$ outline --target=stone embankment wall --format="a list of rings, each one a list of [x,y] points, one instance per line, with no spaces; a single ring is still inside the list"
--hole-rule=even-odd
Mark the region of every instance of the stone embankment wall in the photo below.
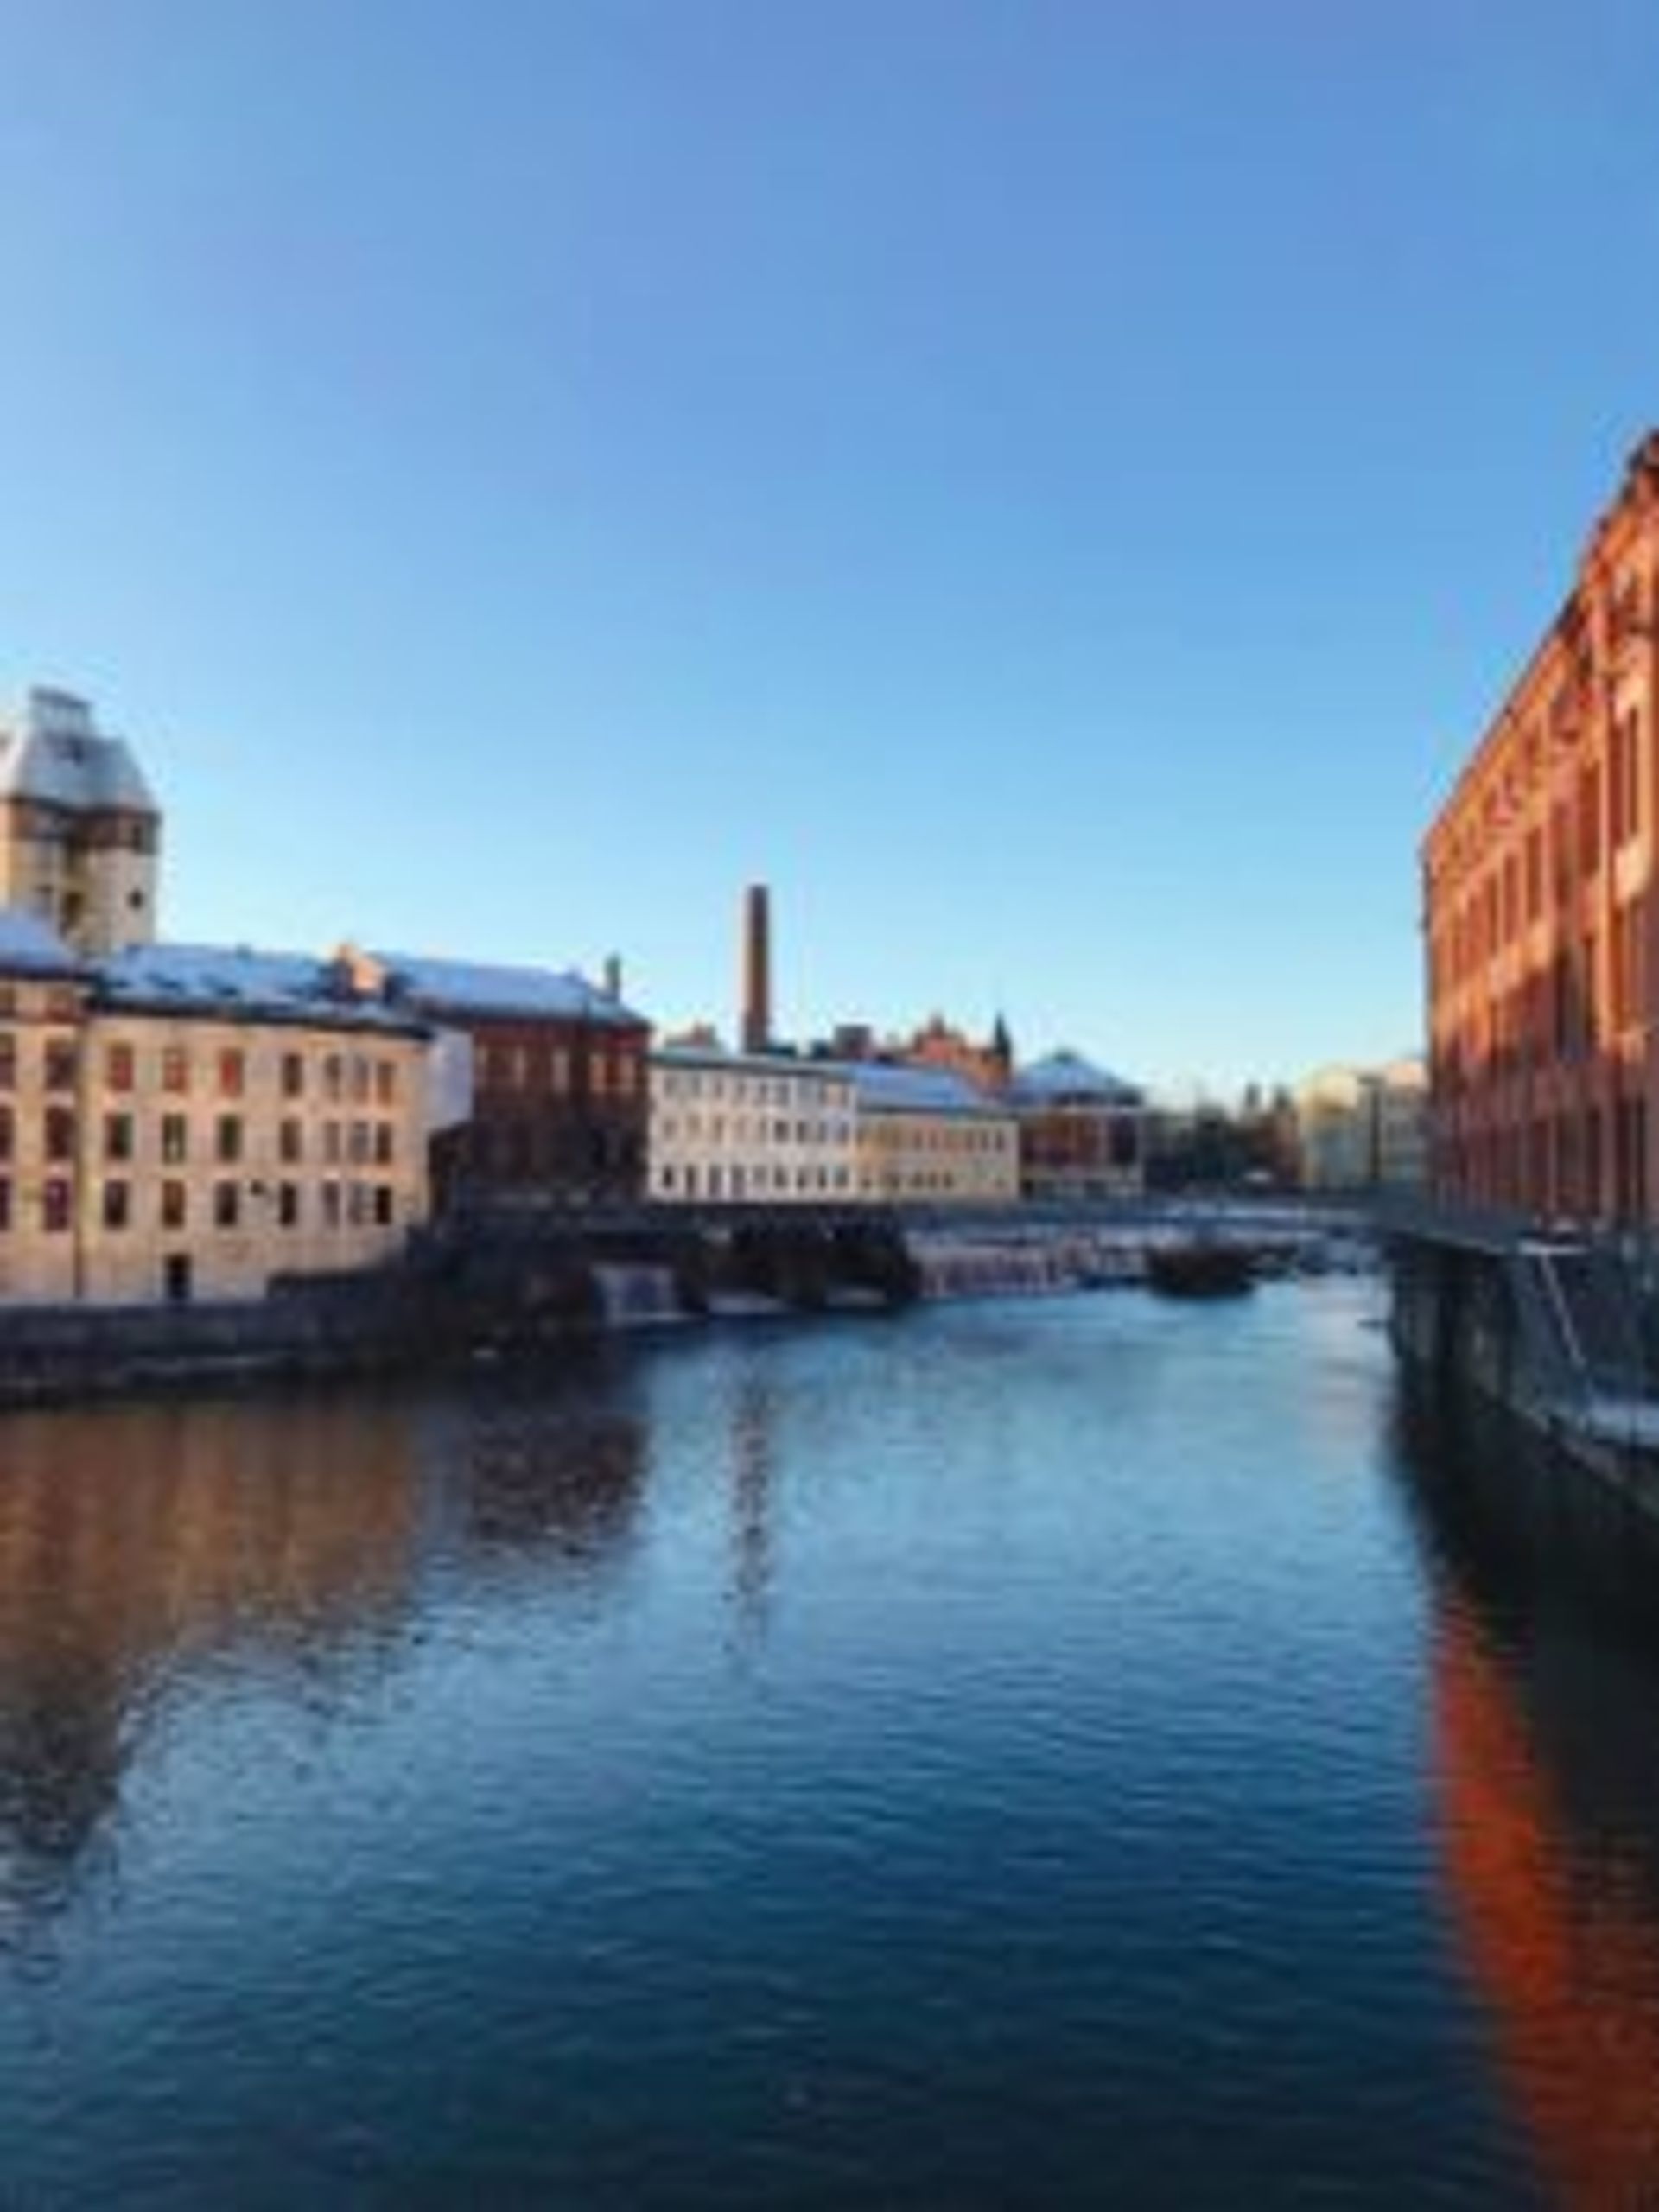
[[[749,1226],[724,1236],[679,1230],[594,1241],[575,1229],[532,1236],[482,1231],[427,1241],[396,1268],[283,1285],[265,1301],[143,1306],[15,1306],[0,1317],[0,1406],[279,1377],[318,1377],[453,1366],[481,1356],[532,1358],[624,1318],[695,1319],[746,1298],[810,1313],[848,1300],[898,1306],[917,1295],[917,1275],[897,1228],[871,1224]],[[632,1274],[650,1279],[656,1302],[651,1314],[620,1315],[613,1304],[617,1283]]]

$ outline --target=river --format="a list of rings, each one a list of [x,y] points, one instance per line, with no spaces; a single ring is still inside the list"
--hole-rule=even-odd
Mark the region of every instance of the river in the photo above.
[[[0,2205],[98,2206],[1020,2207],[1639,2203],[1659,2194],[1659,1668],[1652,1548],[1503,1445],[1452,1434],[1403,1402],[1372,1282],[1324,1280],[1201,1306],[1133,1292],[937,1306],[900,1315],[690,1330],[597,1349],[556,1380],[114,1406],[0,1424]]]

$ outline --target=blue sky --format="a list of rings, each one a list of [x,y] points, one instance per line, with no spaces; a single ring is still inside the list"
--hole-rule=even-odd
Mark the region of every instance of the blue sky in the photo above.
[[[1581,539],[1638,436],[1658,420],[1659,16],[1648,0],[1,0],[0,683],[79,687],[137,743],[168,810],[168,933],[310,946],[341,938],[591,967],[621,950],[632,998],[664,1025],[731,1014],[741,886],[772,882],[785,1025],[1007,1016],[1024,1050],[1065,1040],[1155,1084],[1292,1077],[1324,1058],[1387,1055],[1420,1032],[1415,842],[1441,791],[1566,588]]]

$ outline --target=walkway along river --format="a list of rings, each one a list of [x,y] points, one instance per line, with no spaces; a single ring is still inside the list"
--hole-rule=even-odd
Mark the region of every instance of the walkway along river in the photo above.
[[[597,1342],[563,1375],[14,1414],[0,1432],[0,2202],[33,2206],[539,2202],[605,2208],[1642,2202],[1659,2184],[1649,2094],[1659,2057],[1659,1882],[1650,1747],[1659,1684],[1640,1538],[1584,1516],[1580,1493],[1509,1467],[1413,1408],[1389,1354],[1377,1281],[1278,1281],[1229,1305],[1162,1303],[1142,1293],[920,1306],[902,1315]]]

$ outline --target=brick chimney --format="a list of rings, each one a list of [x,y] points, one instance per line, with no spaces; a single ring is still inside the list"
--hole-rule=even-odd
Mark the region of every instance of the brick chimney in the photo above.
[[[746,892],[742,986],[741,1046],[746,1052],[759,1053],[768,1050],[772,1039],[770,913],[768,888],[763,885],[751,885]]]

